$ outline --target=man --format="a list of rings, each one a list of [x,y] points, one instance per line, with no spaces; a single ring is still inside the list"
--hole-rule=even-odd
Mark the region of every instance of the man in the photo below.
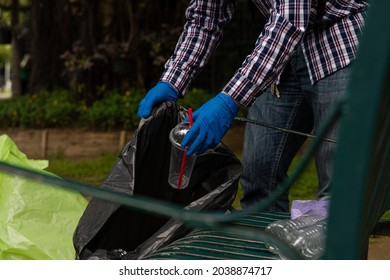
[[[197,109],[193,115],[193,125],[183,140],[182,146],[190,145],[186,154],[199,154],[219,143],[231,125],[241,105],[249,107],[248,118],[288,128],[304,131],[316,130],[329,113],[337,99],[344,94],[349,76],[350,64],[356,56],[358,42],[364,23],[365,10],[367,6],[366,2],[354,0],[253,0],[254,3],[262,14],[268,19],[256,42],[255,47],[220,93]],[[167,62],[159,83],[149,91],[140,104],[138,113],[139,117],[148,117],[155,106],[165,101],[174,101],[184,96],[190,83],[204,66],[222,38],[223,28],[233,17],[236,2],[226,0],[191,1],[186,12],[187,22],[173,54]],[[240,204],[245,208],[270,195],[276,187],[286,176],[287,170],[296,153],[303,142],[302,138],[274,131],[256,125],[246,125],[243,155],[243,172],[241,181],[244,194]],[[328,193],[330,177],[330,162],[335,148],[333,143],[322,142],[316,154],[316,163],[319,180],[318,198],[325,197]],[[288,194],[285,194],[268,207],[272,211],[288,211]],[[335,137],[335,127],[326,136]]]

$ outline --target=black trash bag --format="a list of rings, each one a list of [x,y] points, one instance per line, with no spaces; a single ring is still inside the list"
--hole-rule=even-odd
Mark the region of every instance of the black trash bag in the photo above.
[[[191,178],[187,188],[180,190],[173,189],[168,183],[168,178],[171,144],[168,137],[171,129],[188,115],[186,109],[172,102],[168,102],[163,104],[155,110],[150,118],[141,121],[130,142],[125,145],[118,157],[110,173],[103,183],[101,187],[129,194],[136,194],[174,203],[196,211],[205,210],[226,211],[234,200],[237,190],[239,177],[241,173],[241,163],[229,149],[221,143],[215,148],[197,157]],[[76,259],[138,259],[142,258],[188,233],[190,229],[181,222],[175,219],[145,213],[104,200],[92,198],[81,218],[74,234],[73,241],[76,253]]]

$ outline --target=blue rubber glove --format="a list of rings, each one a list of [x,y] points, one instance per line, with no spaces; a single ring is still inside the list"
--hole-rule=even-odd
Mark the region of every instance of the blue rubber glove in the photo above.
[[[150,116],[154,107],[159,105],[166,101],[176,101],[180,96],[180,94],[174,86],[167,82],[160,81],[151,89],[149,91],[140,103],[137,114],[139,118],[146,118]]]
[[[214,147],[220,142],[232,123],[239,110],[239,107],[231,97],[223,93],[219,93],[218,95],[204,104],[197,110],[193,114],[193,124],[192,126],[185,136],[181,144],[184,149],[188,144],[187,156],[191,156],[194,152],[198,155],[210,148]],[[184,121],[188,120],[187,117]]]

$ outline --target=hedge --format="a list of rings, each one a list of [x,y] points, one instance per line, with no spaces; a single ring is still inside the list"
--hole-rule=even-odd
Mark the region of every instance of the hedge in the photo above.
[[[77,95],[66,90],[59,89],[54,91],[44,91],[37,94],[29,95],[0,101],[0,127],[39,128],[50,128],[81,127],[103,131],[119,129],[132,130],[136,128],[139,122],[136,112],[139,104],[146,91],[135,89],[128,90],[124,95],[117,92],[107,93],[105,98],[96,101],[89,105],[84,101],[77,99]],[[179,104],[187,108],[191,106],[195,110],[212,97],[208,92],[200,89],[191,89],[185,98],[178,101]]]

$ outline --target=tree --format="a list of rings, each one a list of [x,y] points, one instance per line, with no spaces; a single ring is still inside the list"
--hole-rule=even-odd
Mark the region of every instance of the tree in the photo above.
[[[12,0],[10,8],[11,12],[12,41],[11,43],[12,47],[11,64],[11,73],[12,89],[12,93],[13,97],[19,97],[22,93],[20,75],[20,46],[18,38],[19,29],[19,0]]]
[[[63,61],[61,61],[60,56],[71,47],[72,42],[76,37],[75,30],[77,31],[76,24],[72,22],[70,2],[66,0],[58,0],[54,1],[48,0],[31,0],[31,54],[32,58],[30,84],[30,90],[33,92],[38,92],[43,89],[52,90],[58,87],[66,87],[66,82],[62,76],[64,69]]]
[[[12,92],[12,97],[17,97],[22,94],[21,73],[20,62],[21,64],[22,46],[22,38],[25,33],[23,28],[25,17],[21,17],[21,12],[24,12],[29,9],[28,4],[28,0],[21,1],[17,0],[4,1],[0,1],[0,7],[2,11],[1,17],[2,21],[0,27],[1,28],[9,28],[11,31],[11,70]]]
[[[99,97],[109,90],[116,89],[124,91],[130,87],[144,88],[150,86],[155,80],[169,54],[172,50],[177,39],[183,22],[184,10],[187,1],[172,1],[168,0],[158,1],[146,0],[142,1],[120,0],[31,0],[32,61],[31,88],[34,92],[44,88],[51,89],[60,86],[70,87],[82,97],[90,101]]]
[[[164,63],[172,53],[185,21],[184,15],[189,0],[142,0],[138,1],[128,0],[24,0],[24,2],[31,2],[31,13],[24,13],[30,16],[20,26],[28,26],[28,48],[17,53],[31,53],[30,92],[38,92],[44,89],[51,90],[59,87],[70,89],[83,99],[90,103],[114,90],[124,92],[130,88],[147,89],[154,85],[162,72]],[[237,20],[228,27],[235,32],[231,35],[227,34],[224,47],[220,48],[209,64],[196,84],[209,90],[219,88],[222,80],[226,82],[227,76],[231,75],[253,45],[260,29],[248,30],[248,26],[243,25],[241,20]],[[237,15],[245,20],[250,14],[244,0],[239,0],[241,9]],[[17,4],[19,0],[7,0]]]

